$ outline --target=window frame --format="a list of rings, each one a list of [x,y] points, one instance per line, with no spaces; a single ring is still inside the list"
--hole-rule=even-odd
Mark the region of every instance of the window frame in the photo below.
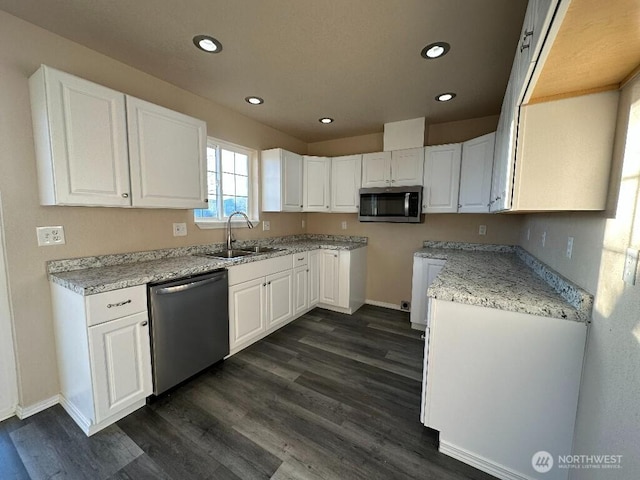
[[[258,152],[248,147],[229,142],[213,137],[207,137],[207,148],[214,148],[218,149],[216,159],[218,163],[216,171],[218,181],[222,182],[221,160],[220,149],[224,149],[248,156],[248,187],[247,214],[252,223],[256,224],[260,222],[258,203],[259,198],[258,183]],[[196,209],[193,212],[194,223],[201,229],[208,229],[225,228],[229,217],[205,218],[196,217]],[[240,216],[235,216],[231,222],[234,228],[241,227],[247,227],[246,221]],[[209,191],[208,176],[209,168],[207,156],[207,197]]]

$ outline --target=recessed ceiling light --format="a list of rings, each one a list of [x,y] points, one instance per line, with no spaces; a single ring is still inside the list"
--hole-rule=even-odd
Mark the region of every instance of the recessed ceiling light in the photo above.
[[[428,59],[433,59],[441,57],[445,55],[449,51],[450,47],[449,43],[443,42],[434,42],[424,47],[421,52],[421,57]]]
[[[435,99],[440,102],[446,102],[451,100],[456,97],[456,94],[451,92],[447,92],[436,96]]]
[[[262,97],[253,96],[249,96],[245,98],[245,101],[253,105],[259,105],[264,103],[264,99],[260,98]]]
[[[320,122],[324,124],[329,124],[334,122],[334,120],[333,118],[325,117],[324,118],[320,118],[319,121]]]
[[[193,38],[193,42],[195,46],[204,51],[210,53],[219,53],[222,49],[222,44],[216,39],[208,35],[198,35]]]

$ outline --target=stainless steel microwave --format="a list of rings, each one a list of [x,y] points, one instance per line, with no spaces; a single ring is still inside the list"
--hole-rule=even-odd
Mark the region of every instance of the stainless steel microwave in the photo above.
[[[362,222],[384,222],[407,223],[421,223],[422,192],[423,186],[407,186],[405,187],[396,187],[362,188],[359,190],[360,198],[358,219]]]

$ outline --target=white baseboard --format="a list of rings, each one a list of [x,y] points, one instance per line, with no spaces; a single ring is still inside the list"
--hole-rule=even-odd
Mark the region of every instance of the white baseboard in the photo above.
[[[76,423],[84,433],[88,436],[90,435],[89,431],[91,426],[91,423],[72,403],[68,402],[64,395],[60,395],[60,403],[64,409],[68,414]]]
[[[533,478],[514,471],[504,466],[464,449],[447,442],[440,439],[439,451],[466,464],[470,465],[480,470],[490,474],[502,480],[536,480]]]
[[[399,304],[395,304],[366,299],[365,304],[381,307],[395,310],[402,311]]]
[[[32,405],[25,407],[18,405],[16,408],[16,414],[21,420],[38,413],[59,403],[60,400],[59,395],[54,395],[54,396]]]
[[[0,411],[0,421],[6,420],[7,419],[15,415],[16,413],[16,407],[14,404],[14,406],[1,410]]]

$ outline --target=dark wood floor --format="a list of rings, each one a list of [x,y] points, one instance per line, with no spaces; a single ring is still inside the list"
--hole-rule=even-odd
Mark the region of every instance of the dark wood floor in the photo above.
[[[490,479],[494,478],[437,452],[437,436],[419,423],[423,343],[418,332],[409,329],[408,314],[366,305],[351,317],[317,309],[220,364],[161,399],[87,439],[59,405],[22,421],[13,418],[0,423],[0,479],[265,479],[292,480],[315,479]]]

